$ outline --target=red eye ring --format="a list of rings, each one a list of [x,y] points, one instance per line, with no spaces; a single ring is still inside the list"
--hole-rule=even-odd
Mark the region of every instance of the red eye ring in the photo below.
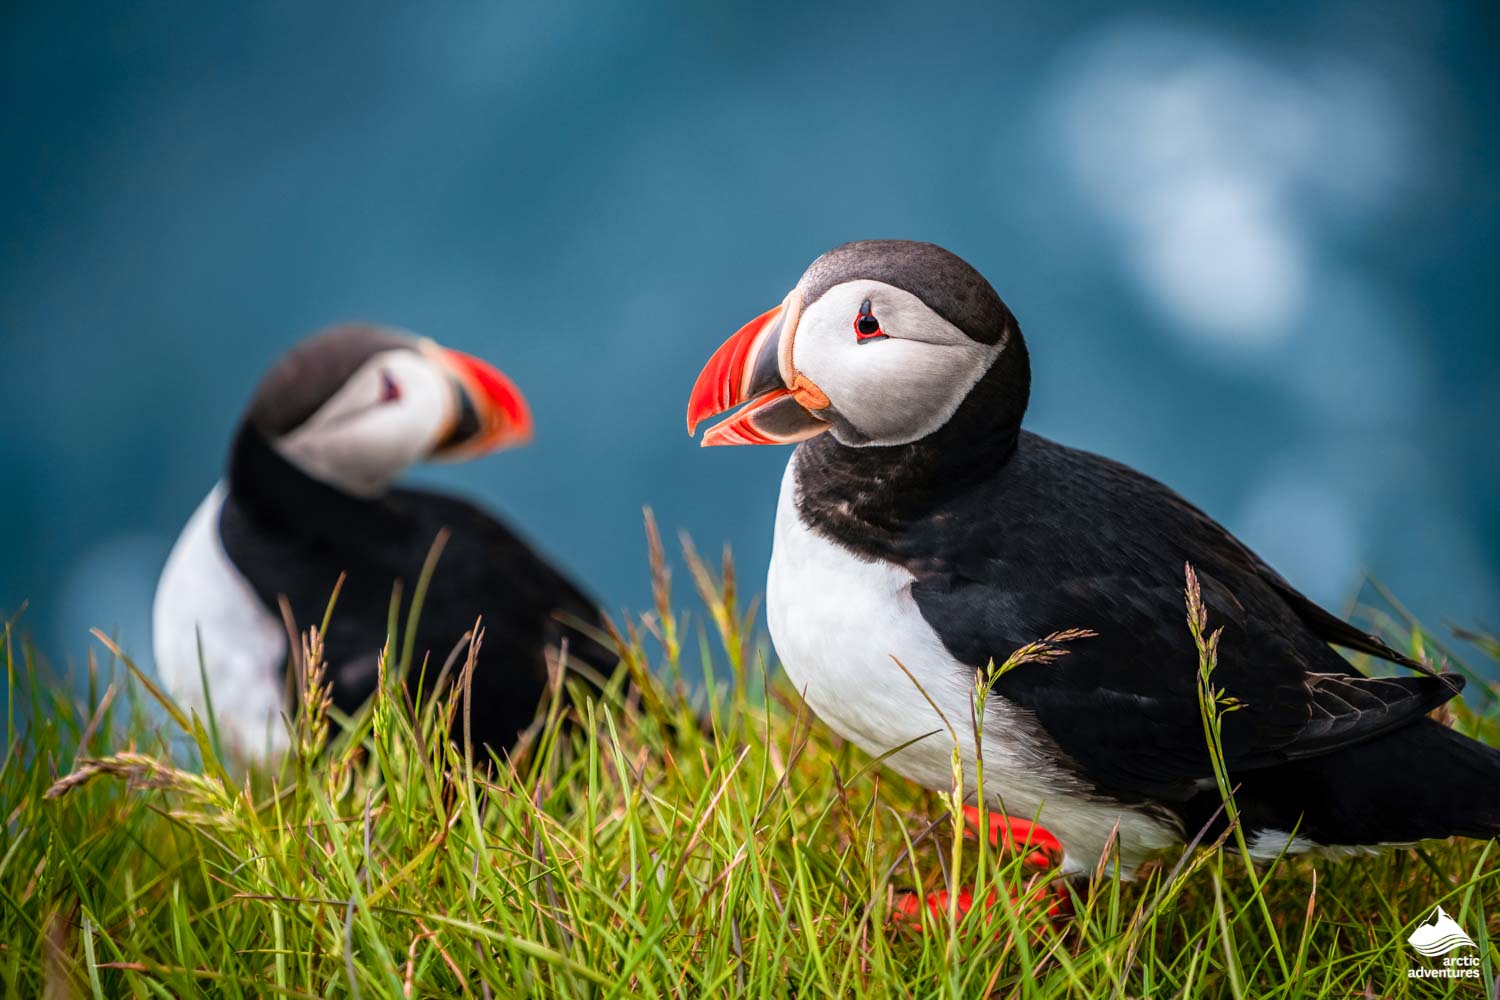
[[[382,385],[380,402],[383,404],[398,401],[401,397],[401,392],[399,386],[387,371],[381,370]]]
[[[878,319],[873,316],[871,301],[867,298],[862,304],[853,325],[857,342],[862,343],[889,338],[882,329]]]

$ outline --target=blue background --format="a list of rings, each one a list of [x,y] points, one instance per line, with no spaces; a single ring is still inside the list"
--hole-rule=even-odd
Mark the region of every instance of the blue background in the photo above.
[[[1355,1],[1314,4],[1165,4],[1124,13],[1094,4],[502,4],[6,5],[0,16],[0,338],[1,608],[32,599],[26,622],[53,660],[78,662],[99,624],[148,659],[150,592],[175,533],[219,473],[231,428],[262,370],[299,337],[331,321],[362,317],[405,326],[496,361],[530,396],[539,429],[534,447],[420,475],[501,509],[615,608],[649,603],[639,509],[652,504],[666,530],[687,529],[705,552],[732,543],[752,591],[762,586],[783,449],[698,449],[682,428],[687,389],[710,351],[739,324],[779,301],[814,255],[849,238],[902,237],[939,241],[980,267],[1019,316],[1034,359],[1033,430],[1118,458],[1166,480],[1230,526],[1314,597],[1344,606],[1369,570],[1432,623],[1500,624],[1500,377],[1495,24],[1476,7]]]

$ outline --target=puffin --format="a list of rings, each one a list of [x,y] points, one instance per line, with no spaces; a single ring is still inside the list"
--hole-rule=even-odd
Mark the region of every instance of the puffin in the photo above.
[[[260,382],[232,440],[225,474],[192,514],[166,561],[153,601],[153,644],[157,672],[178,702],[205,711],[210,701],[222,738],[244,759],[275,757],[287,748],[289,634],[282,602],[299,630],[320,624],[339,580],[344,579],[322,640],[332,703],[343,712],[353,711],[375,691],[395,586],[404,585],[407,603],[440,532],[448,534],[429,584],[415,636],[412,686],[424,668],[428,692],[461,638],[480,621],[483,631],[471,684],[470,734],[473,744],[503,753],[532,721],[549,681],[549,656],[572,666],[608,674],[618,659],[597,640],[601,612],[585,592],[494,515],[462,499],[393,484],[415,462],[466,460],[530,441],[534,427],[527,402],[515,385],[491,364],[403,330],[369,324],[346,324],[322,331],[290,349]]]
[[[1199,699],[1199,661],[1184,607],[1190,567],[1211,627],[1222,630],[1211,684],[1220,691],[1222,753],[1249,851],[1259,860],[1316,850],[1337,855],[1452,836],[1490,838],[1500,834],[1500,753],[1428,716],[1464,688],[1461,676],[1436,672],[1314,603],[1218,523],[1165,485],[1116,461],[1057,443],[1023,429],[1031,378],[1027,347],[1015,317],[981,273],[955,254],[928,242],[870,240],[844,244],[815,259],[781,303],[745,325],[711,356],[692,389],[687,414],[689,435],[707,418],[734,411],[706,432],[702,446],[795,444],[781,482],[767,586],[766,617],[777,658],[811,709],[838,734],[928,789],[950,790],[955,742],[969,770],[964,787],[974,795],[975,728],[981,732],[985,806],[1060,845],[1063,874],[1091,872],[1112,846],[1124,873],[1225,823]],[[1062,634],[1072,640],[1003,672],[992,669],[1025,645]],[[1367,676],[1334,647],[1392,662],[1408,673]],[[990,686],[980,721],[972,717],[977,679]]]

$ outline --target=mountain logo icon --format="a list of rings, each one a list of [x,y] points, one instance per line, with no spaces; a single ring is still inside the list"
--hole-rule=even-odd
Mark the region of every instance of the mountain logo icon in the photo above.
[[[1408,939],[1408,943],[1417,951],[1428,958],[1442,955],[1461,947],[1477,948],[1473,941],[1441,907],[1436,907],[1429,922],[1419,925]]]

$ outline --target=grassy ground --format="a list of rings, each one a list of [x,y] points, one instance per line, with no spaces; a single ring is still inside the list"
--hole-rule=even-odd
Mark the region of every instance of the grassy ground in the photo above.
[[[1500,924],[1500,845],[1450,842],[1341,862],[1290,860],[1252,871],[1234,845],[1167,858],[1135,882],[1121,882],[1103,861],[1090,886],[1073,890],[1071,920],[1046,914],[1059,881],[966,835],[954,797],[916,790],[812,721],[783,680],[770,679],[749,641],[753,612],[739,605],[732,575],[692,565],[705,614],[678,617],[658,558],[657,609],[626,629],[640,699],[564,697],[511,762],[493,770],[453,749],[444,733],[463,727],[462,653],[439,694],[414,703],[397,689],[401,643],[393,641],[387,691],[343,732],[318,710],[316,637],[304,649],[305,690],[292,753],[276,770],[246,774],[219,751],[213,729],[172,709],[165,723],[149,682],[102,654],[86,699],[38,681],[30,656],[7,630],[11,716],[0,784],[0,981],[7,996],[505,996],[547,993],[613,996],[752,994],[1141,997],[1495,996]],[[1406,938],[1440,903],[1478,943],[1479,980],[1411,980],[1408,969],[1440,967],[1407,947]],[[962,916],[955,904],[895,920],[905,889],[963,889],[998,901]],[[708,680],[690,699],[681,671],[701,661]],[[1474,732],[1492,722],[1463,713],[1454,723]]]

